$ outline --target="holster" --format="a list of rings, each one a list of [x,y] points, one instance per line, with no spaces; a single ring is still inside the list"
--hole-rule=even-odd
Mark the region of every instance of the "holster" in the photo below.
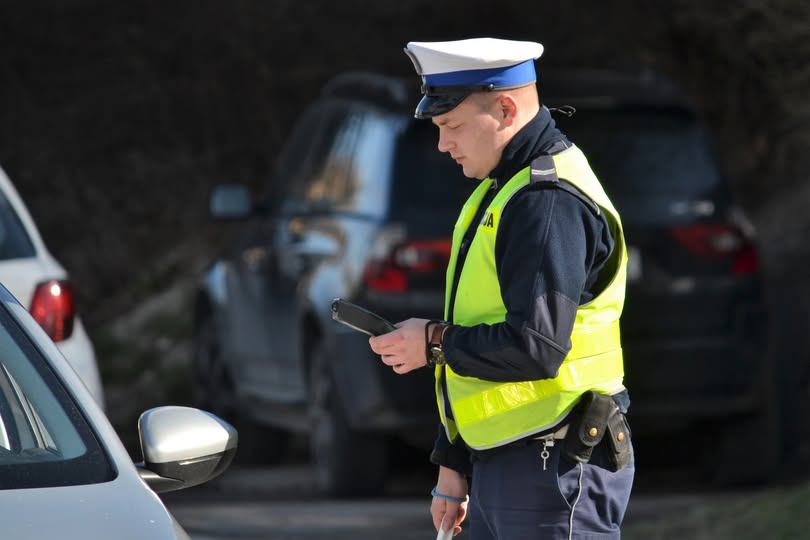
[[[616,471],[622,468],[632,460],[632,448],[630,444],[630,435],[624,416],[611,396],[587,390],[583,395],[570,416],[569,427],[565,440],[565,453],[570,459],[583,463],[589,463],[594,448],[603,440],[607,433],[609,443],[607,449],[611,470]]]

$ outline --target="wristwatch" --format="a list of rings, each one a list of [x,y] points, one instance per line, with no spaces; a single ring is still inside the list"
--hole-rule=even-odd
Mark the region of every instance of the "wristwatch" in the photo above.
[[[446,324],[438,323],[434,325],[429,342],[428,353],[429,351],[428,362],[431,366],[441,366],[447,364],[442,346],[442,340],[445,329],[449,326]]]

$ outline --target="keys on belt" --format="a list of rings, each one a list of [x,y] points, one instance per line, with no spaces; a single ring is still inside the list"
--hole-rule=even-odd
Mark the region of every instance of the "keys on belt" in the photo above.
[[[560,440],[564,439],[568,431],[569,424],[565,424],[553,432],[540,436],[534,438],[540,440],[541,440],[543,445],[540,456],[543,461],[543,471],[547,470],[547,461],[550,456],[549,448],[553,447],[555,444],[554,440]]]

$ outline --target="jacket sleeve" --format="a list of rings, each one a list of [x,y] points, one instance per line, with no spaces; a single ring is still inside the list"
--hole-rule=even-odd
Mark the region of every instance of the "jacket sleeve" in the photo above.
[[[589,301],[599,292],[605,280],[601,273],[612,251],[613,243],[606,221],[572,193],[559,189],[530,186],[515,195],[504,209],[497,234],[495,257],[502,298],[507,311],[505,323],[454,328],[446,334],[443,346],[448,363],[457,374],[495,381],[535,380],[555,377],[561,364],[571,347],[570,338],[578,306]]]
[[[455,444],[450,442],[447,437],[443,426],[439,424],[438,434],[432,451],[430,455],[430,460],[433,464],[447,467],[468,476],[472,475],[472,466],[470,454],[468,449],[460,437]]]

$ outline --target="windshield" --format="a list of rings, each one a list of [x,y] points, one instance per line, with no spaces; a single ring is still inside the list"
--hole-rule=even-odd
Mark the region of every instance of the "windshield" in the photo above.
[[[2,192],[0,192],[0,260],[35,257],[35,251],[32,243],[19,217]]]
[[[0,309],[0,489],[13,489],[62,486],[103,482],[114,478],[114,470],[86,421],[48,365],[42,355],[5,309]]]

